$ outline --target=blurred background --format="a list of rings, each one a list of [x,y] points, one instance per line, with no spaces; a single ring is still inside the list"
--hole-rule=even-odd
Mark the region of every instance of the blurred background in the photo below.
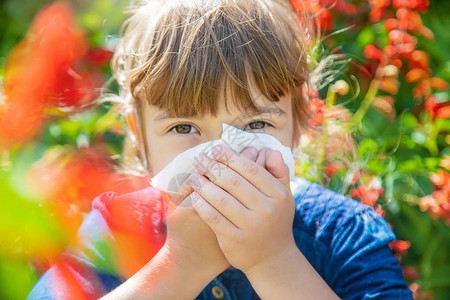
[[[309,121],[318,130],[302,135],[295,173],[371,206],[390,223],[398,239],[391,244],[392,251],[399,259],[415,299],[450,299],[450,117],[449,92],[450,66],[450,2],[445,0],[312,0],[305,6],[304,0],[291,0],[291,5],[316,17],[315,27],[322,33],[320,39],[314,40],[309,63],[321,77],[316,86],[306,90],[314,114]],[[92,198],[105,191],[114,191],[121,194],[148,186],[148,179],[125,172],[122,154],[127,133],[125,123],[116,106],[108,101],[97,102],[98,97],[105,92],[117,93],[117,86],[110,79],[109,63],[124,19],[124,8],[131,3],[127,0],[80,0],[63,2],[27,0],[1,0],[0,6],[0,299],[24,299],[42,273],[55,261],[68,244],[74,241],[77,228],[90,208]]]

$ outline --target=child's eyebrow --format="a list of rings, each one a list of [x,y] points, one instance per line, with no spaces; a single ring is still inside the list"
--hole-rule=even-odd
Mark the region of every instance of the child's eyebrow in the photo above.
[[[264,114],[271,114],[269,115],[275,114],[281,117],[287,114],[284,110],[276,106],[257,106],[258,111],[254,112],[244,112],[239,116],[242,117],[252,117]],[[166,111],[160,113],[154,117],[154,121],[158,121],[166,119],[174,118],[178,117]]]

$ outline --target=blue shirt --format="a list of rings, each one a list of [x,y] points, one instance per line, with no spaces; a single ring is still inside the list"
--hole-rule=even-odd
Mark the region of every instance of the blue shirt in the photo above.
[[[290,185],[296,202],[296,210],[293,223],[293,234],[297,246],[310,263],[335,293],[342,299],[412,299],[412,293],[403,279],[402,270],[397,259],[393,256],[388,244],[396,238],[385,220],[369,207],[354,200],[345,197],[296,176]],[[106,254],[101,249],[99,241],[112,234],[101,210],[94,200],[93,209],[82,224],[79,233],[83,242],[79,249],[69,247],[65,255],[78,266],[71,269],[80,285],[92,295],[102,295],[118,286],[127,279],[108,269]],[[225,271],[208,284],[196,299],[260,299],[241,270],[230,269]],[[54,266],[42,276],[29,295],[27,299],[64,299],[65,288],[58,278],[61,271]],[[92,271],[96,274],[97,280],[93,280]]]

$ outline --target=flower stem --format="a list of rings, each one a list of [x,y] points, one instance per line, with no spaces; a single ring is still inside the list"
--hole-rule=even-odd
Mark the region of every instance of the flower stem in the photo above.
[[[379,64],[375,74],[375,78],[371,82],[369,88],[360,106],[353,116],[351,124],[353,128],[359,125],[366,114],[369,108],[372,104],[376,96],[380,86],[381,79],[383,75],[383,70],[386,64],[385,59]]]

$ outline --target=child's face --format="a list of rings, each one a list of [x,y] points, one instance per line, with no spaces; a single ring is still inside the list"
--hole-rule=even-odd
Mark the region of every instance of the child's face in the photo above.
[[[251,94],[257,105],[265,108],[267,112],[254,115],[248,112],[240,111],[235,107],[228,106],[230,113],[225,109],[223,97],[220,102],[220,107],[216,117],[207,114],[202,118],[193,117],[191,118],[183,118],[169,117],[164,111],[159,109],[155,106],[146,104],[144,106],[146,134],[148,149],[148,159],[153,171],[154,176],[169,163],[179,154],[199,144],[214,140],[219,139],[222,133],[222,123],[226,123],[240,129],[252,132],[263,132],[271,135],[278,139],[282,144],[293,149],[297,144],[297,140],[294,136],[294,123],[291,104],[291,98],[289,94],[281,97],[279,102],[275,103],[271,102],[260,94],[256,93],[253,89]]]

